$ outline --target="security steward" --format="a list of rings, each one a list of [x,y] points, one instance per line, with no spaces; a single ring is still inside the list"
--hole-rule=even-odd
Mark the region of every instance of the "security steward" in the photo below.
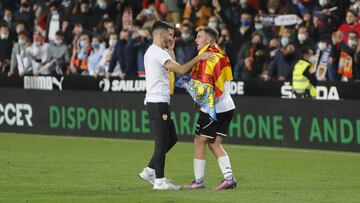
[[[316,82],[315,71],[311,73],[311,64],[310,59],[313,55],[313,50],[309,47],[307,47],[301,50],[300,49],[301,58],[295,65],[293,70],[292,81],[292,87],[296,98],[314,98],[318,95],[314,86]]]

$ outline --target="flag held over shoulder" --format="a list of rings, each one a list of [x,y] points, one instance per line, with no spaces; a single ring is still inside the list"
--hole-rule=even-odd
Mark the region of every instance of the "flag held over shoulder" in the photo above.
[[[230,81],[233,79],[232,74],[230,62],[226,55],[217,44],[212,45],[208,45],[204,47],[199,51],[199,55],[208,52],[214,53],[214,58],[211,60],[203,60],[198,62],[192,72],[191,79],[187,76],[183,76],[176,82],[176,86],[179,87],[185,88],[187,91],[198,105],[216,121],[216,114],[215,105],[224,92],[224,85],[225,81]]]

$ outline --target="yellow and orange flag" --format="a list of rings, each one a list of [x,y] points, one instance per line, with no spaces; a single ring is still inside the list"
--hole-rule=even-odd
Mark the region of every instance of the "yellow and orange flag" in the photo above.
[[[215,105],[224,92],[224,87],[225,81],[230,81],[233,79],[231,67],[229,59],[225,53],[221,49],[216,43],[212,45],[208,45],[204,47],[199,51],[199,55],[208,52],[214,53],[213,59],[209,60],[202,60],[197,63],[192,72],[191,79],[187,76],[182,77],[177,81],[176,86],[185,88],[189,93],[192,97],[194,101],[208,113],[216,121],[216,114]]]

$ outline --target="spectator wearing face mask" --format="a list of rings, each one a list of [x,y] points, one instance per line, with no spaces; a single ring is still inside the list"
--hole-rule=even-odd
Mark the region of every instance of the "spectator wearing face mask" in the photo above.
[[[338,68],[340,57],[341,49],[342,51],[341,44],[343,43],[342,39],[342,35],[340,31],[334,31],[333,33],[332,31],[330,44],[332,47],[332,59],[333,57],[332,65],[329,70],[332,72],[329,75],[329,80],[332,81],[338,81],[342,78],[341,77],[338,72]]]
[[[318,3],[320,4],[313,9],[315,13],[319,20],[319,25],[317,25],[321,28],[319,30],[323,32],[318,33],[318,36],[328,33],[334,30],[339,26],[340,22],[342,19],[340,18],[341,6],[337,5],[338,4],[334,1],[330,0],[319,0]],[[341,4],[345,4],[347,2],[345,1],[341,1]],[[336,7],[336,10],[332,10],[335,9]]]
[[[112,1],[108,0],[97,0],[96,3],[96,4],[92,11],[93,14],[92,19],[92,23],[93,21],[94,25],[98,25],[100,22],[104,14],[107,13],[111,19],[114,19],[116,15],[116,7],[114,3]]]
[[[74,25],[74,27],[71,34],[69,38],[66,42],[68,45],[69,43],[69,42],[74,44],[75,43],[77,42],[80,37],[81,34],[87,34],[88,36],[92,36],[93,34],[94,33],[90,31],[83,28],[82,24],[79,22],[75,22]]]
[[[232,36],[234,36],[233,42],[234,40],[233,47],[232,47],[236,53],[238,53],[241,46],[247,41],[249,41],[254,30],[254,28],[252,25],[252,17],[251,15],[247,13],[243,13],[242,15],[241,13],[241,24],[235,31],[232,35]]]
[[[359,35],[356,31],[351,31],[348,35],[348,39],[347,43],[343,41],[341,43],[341,50],[338,68],[338,72],[341,76],[341,80],[344,81],[355,80],[359,80],[360,78],[359,70],[360,62],[360,52],[359,39]]]
[[[98,33],[100,37],[106,41],[108,41],[111,34],[114,34],[116,32],[115,29],[115,23],[112,19],[108,18],[106,18],[103,23],[104,27],[104,29]]]
[[[175,49],[175,53],[177,61],[180,64],[184,64],[188,62],[190,60],[197,55],[197,47],[195,43],[194,35],[193,34],[193,30],[190,25],[186,24],[183,24],[180,28],[181,35],[179,39],[177,39]]]
[[[260,16],[258,15],[257,14],[254,18],[254,28],[256,32],[262,35],[263,41],[264,44],[268,44],[270,40],[270,39],[277,38],[278,28],[273,28],[276,26],[264,26],[260,20]]]
[[[26,25],[30,28],[30,32],[34,31],[33,30],[34,24],[35,15],[33,10],[32,10],[30,2],[27,0],[21,0],[20,6],[18,10],[14,13],[15,20],[17,21],[21,21],[25,22]]]
[[[7,25],[5,24],[0,24],[0,48],[1,46],[0,53],[0,72],[9,72],[10,66],[11,52],[13,45],[13,43],[9,36],[9,29]]]
[[[281,34],[280,37],[280,43],[282,47],[284,47],[289,44],[292,38],[292,33],[294,32],[294,28],[291,26],[285,26],[283,30],[282,36]]]
[[[72,56],[70,64],[70,69],[71,73],[75,74],[80,73],[83,75],[87,75],[88,73],[88,58],[92,49],[91,43],[90,42],[89,37],[86,33],[82,33],[79,39],[75,41],[74,45],[73,46]]]
[[[28,30],[25,24],[25,22],[21,21],[17,21],[15,24],[15,33],[13,33],[13,35],[12,39],[15,41],[19,40],[18,39],[18,34],[21,32],[25,32],[28,36],[29,34]]]
[[[310,59],[313,55],[313,51],[312,48],[308,47],[304,47],[298,52],[300,53],[300,57],[299,59],[294,66],[292,76],[292,85],[296,98],[316,98],[317,94],[317,92],[315,88],[316,82],[315,74],[312,72]]]
[[[27,48],[26,52],[31,59],[31,65],[33,72],[34,75],[40,75],[38,74],[45,75],[49,75],[50,73],[47,69],[43,69],[43,67],[48,61],[49,63],[49,46],[46,42],[45,44],[43,37],[39,34],[34,34],[33,37],[33,42],[31,46]]]
[[[46,37],[45,37],[47,41],[52,42],[55,40],[56,32],[60,30],[61,31],[63,31],[63,28],[62,28],[64,20],[64,15],[59,9],[59,3],[54,1],[49,4],[49,9],[50,11],[47,18]]]
[[[49,58],[50,56],[49,62],[45,65],[44,65],[40,71],[41,72],[48,72],[49,74],[56,75],[62,75],[66,72],[68,65],[70,62],[70,53],[68,48],[65,43],[64,38],[64,33],[61,31],[57,31],[56,34],[54,42],[50,44],[49,53]]]
[[[321,37],[320,35],[320,40],[318,41],[316,50],[313,57],[312,64],[311,68],[312,72],[315,72],[316,79],[319,81],[332,80],[334,80],[337,74],[334,66],[333,49],[333,48],[330,43],[330,38],[326,35],[322,35]]]
[[[129,60],[127,49],[128,42],[130,39],[130,35],[128,31],[126,30],[121,30],[119,39],[117,42],[113,41],[109,41],[109,46],[114,46],[114,42],[115,43],[115,47],[113,52],[111,58],[108,70],[107,69],[106,77],[114,76],[118,76],[121,78],[119,79],[124,79],[126,73],[129,68],[130,63]],[[118,66],[120,66],[120,70],[117,69]]]
[[[129,41],[127,45],[127,51],[129,64],[128,68],[125,73],[128,76],[138,76],[139,72],[144,72],[144,55],[147,49],[151,44],[151,35],[149,30],[145,29],[141,29],[136,32],[133,33],[132,37]]]
[[[8,76],[13,76],[16,70],[20,76],[31,72],[31,64],[30,64],[28,59],[26,56],[26,50],[30,45],[30,41],[28,37],[26,32],[22,31],[21,30],[18,34],[18,40],[14,45],[11,54],[10,71],[8,72]]]
[[[355,0],[350,7],[350,11],[351,10],[358,14],[357,17],[358,21],[356,22],[359,23],[360,21],[360,0]]]
[[[297,59],[301,58],[299,50],[303,49],[304,47],[309,48],[315,49],[314,48],[314,44],[313,40],[309,37],[309,34],[306,28],[306,26],[302,25],[298,28],[297,34],[298,35],[294,36],[292,42],[296,48],[297,52]]]
[[[270,60],[265,70],[261,75],[261,79],[266,81],[270,80],[287,81],[291,80],[292,73],[294,64],[295,64],[295,48],[293,44],[288,44],[285,46],[281,48],[279,43],[272,40],[271,40],[269,44],[270,50]]]
[[[209,19],[208,26],[218,31],[220,28],[220,21],[218,17],[216,16],[211,16]]]
[[[360,26],[357,22],[357,15],[354,11],[350,10],[348,10],[346,14],[346,23],[342,24],[339,28],[338,30],[342,33],[342,38],[344,42],[347,42],[348,40],[348,36],[350,32],[357,32],[359,36],[360,34]]]
[[[92,49],[88,58],[88,72],[90,76],[95,76],[95,75],[97,71],[100,67],[100,62],[104,53],[106,46],[105,48],[105,44],[100,41],[99,37],[93,37],[91,43]]]
[[[243,13],[247,13],[251,15],[252,16],[256,16],[254,15],[258,12],[251,6],[250,6],[247,0],[230,0],[229,2],[225,1],[213,0],[212,2],[214,7],[216,11],[221,17],[224,21],[226,25],[226,26],[230,28],[232,33],[234,33],[233,30],[234,29],[238,28],[241,24],[241,14]],[[254,2],[256,1],[252,1],[250,2]]]
[[[88,30],[92,30],[95,26],[92,20],[93,15],[94,15],[91,9],[90,8],[89,1],[87,0],[81,0],[80,3],[80,8],[76,13],[72,15],[72,21],[81,23],[84,29]]]
[[[235,67],[236,61],[236,54],[233,50],[232,48],[233,44],[233,39],[232,41],[230,30],[226,27],[222,29],[221,29],[219,38],[218,39],[217,43],[222,49],[229,57],[230,61],[232,67]]]
[[[244,43],[240,50],[238,54],[236,67],[234,69],[234,79],[247,80],[258,79],[261,72],[262,73],[265,67],[267,58],[266,49],[263,43],[261,35],[255,32],[252,35],[251,40]]]
[[[116,34],[111,34],[109,37],[109,39],[108,48],[106,48],[101,58],[99,65],[97,69],[95,69],[94,77],[101,76],[105,76],[106,73],[108,73],[109,68],[112,56],[114,52],[116,44],[117,44],[118,40],[118,38]],[[120,76],[120,72],[121,72],[119,63],[116,63],[114,70],[112,72],[113,76]]]
[[[311,32],[314,30],[314,26],[313,17],[310,11],[306,11],[302,17],[303,22],[302,23],[306,28],[309,32],[309,36],[314,40],[316,41],[318,37],[316,36],[318,35]]]
[[[0,20],[0,24],[8,25],[6,26],[8,27],[11,34],[14,33],[15,33],[15,21],[13,17],[13,13],[11,9],[12,8],[5,8],[4,10],[3,19]]]

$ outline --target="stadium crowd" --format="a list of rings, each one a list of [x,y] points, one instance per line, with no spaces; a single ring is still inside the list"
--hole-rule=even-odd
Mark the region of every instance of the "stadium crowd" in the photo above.
[[[312,61],[317,80],[340,81],[360,80],[360,44],[359,40],[360,30],[360,0],[49,0],[2,0],[0,4],[0,72],[9,76],[18,75],[40,75],[77,74],[95,76],[114,76],[122,78],[142,74],[144,70],[143,56],[151,41],[150,27],[156,21],[161,19],[175,25],[177,40],[175,50],[178,63],[186,63],[198,53],[195,41],[197,28],[201,26],[209,26],[219,31],[218,43],[226,52],[230,58],[235,80],[291,80],[293,66],[300,57],[300,49],[310,47],[315,52]]]

